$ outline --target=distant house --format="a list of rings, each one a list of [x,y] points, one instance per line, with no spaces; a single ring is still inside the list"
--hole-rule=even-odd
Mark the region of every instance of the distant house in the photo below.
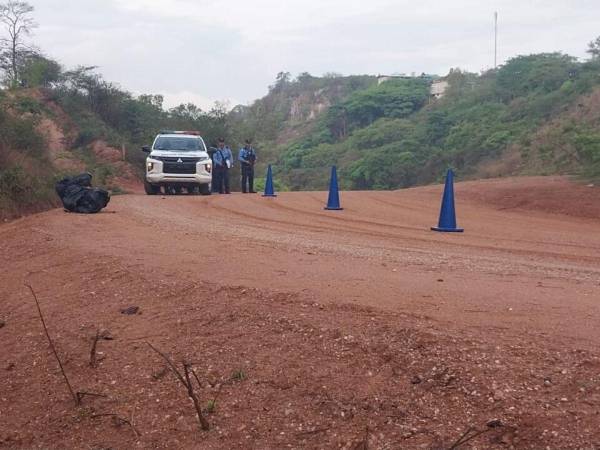
[[[400,74],[398,75],[378,75],[377,79],[378,83],[378,85],[382,83],[390,80],[399,79],[409,79],[413,78],[413,77],[405,75],[406,74]]]
[[[377,77],[378,85],[390,80],[407,79],[415,79],[415,78],[427,80],[431,83],[430,88],[430,98],[434,99],[438,99],[444,96],[445,92],[449,85],[448,81],[441,79],[434,75],[430,75],[423,73],[418,76],[414,74],[410,75],[401,74],[395,75],[378,75]]]
[[[417,76],[414,72],[410,75],[403,74],[385,75],[378,75],[377,77],[378,85],[390,80],[409,79],[421,79],[426,80],[432,82],[436,77],[435,75],[431,75],[423,73]]]
[[[441,98],[444,96],[445,92],[449,85],[448,81],[442,80],[436,80],[432,82],[430,89],[430,94],[432,98],[437,99]]]

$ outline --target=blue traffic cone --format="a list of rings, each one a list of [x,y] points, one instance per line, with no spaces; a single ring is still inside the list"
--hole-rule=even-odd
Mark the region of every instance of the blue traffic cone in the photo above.
[[[442,232],[464,232],[463,228],[457,228],[456,223],[455,205],[454,200],[453,179],[454,175],[452,170],[448,168],[445,184],[439,220],[438,227],[431,227],[431,230]]]
[[[272,170],[271,165],[268,165],[267,175],[263,197],[275,197],[277,196],[274,191],[272,172]]]
[[[340,203],[338,186],[337,177],[337,173],[336,166],[332,166],[331,173],[329,192],[327,206],[323,209],[328,210],[342,210]]]

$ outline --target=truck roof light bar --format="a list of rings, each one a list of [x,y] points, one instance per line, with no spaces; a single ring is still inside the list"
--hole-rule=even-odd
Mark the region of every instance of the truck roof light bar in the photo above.
[[[170,130],[163,130],[159,131],[159,134],[174,134],[191,135],[200,136],[200,132],[198,131],[188,131]]]

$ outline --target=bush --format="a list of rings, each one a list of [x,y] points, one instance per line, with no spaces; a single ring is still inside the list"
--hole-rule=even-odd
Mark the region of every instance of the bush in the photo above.
[[[31,181],[20,166],[16,166],[5,170],[0,170],[0,195],[7,199],[15,199],[20,196],[25,195],[32,192]],[[27,201],[29,196],[25,196],[22,200]]]
[[[86,128],[80,129],[75,140],[73,141],[72,148],[74,149],[82,147],[89,145],[94,141],[101,137],[101,133],[97,129],[91,128]]]
[[[582,171],[585,176],[597,179],[600,178],[600,131],[588,128],[581,127],[574,130],[573,143],[577,153],[581,159],[582,165]]]
[[[37,54],[33,54],[25,59],[20,70],[20,76],[23,87],[49,87],[54,83],[59,81],[61,74],[61,66],[56,62]]]
[[[19,96],[13,104],[12,106],[21,114],[27,114],[40,115],[43,109],[41,103],[36,99],[31,97],[25,96]]]
[[[113,167],[106,165],[98,165],[92,172],[94,179],[96,184],[103,186],[106,186],[109,178],[115,175],[115,171]]]
[[[21,166],[17,165],[8,168],[0,169],[0,217],[10,217],[42,207],[46,207],[57,202],[53,189],[53,181],[51,177],[40,177],[28,174]]]
[[[3,114],[0,109],[0,143],[6,148],[20,151],[27,155],[32,156],[39,157],[43,156],[45,146],[45,142],[43,138],[38,132],[36,128],[37,124],[36,120],[30,117],[22,118],[7,114]]]
[[[264,192],[265,187],[266,183],[266,178],[262,177],[255,177],[254,184],[254,190],[258,192]],[[283,184],[280,180],[274,177],[273,183],[275,191],[278,192],[288,191],[290,189]]]

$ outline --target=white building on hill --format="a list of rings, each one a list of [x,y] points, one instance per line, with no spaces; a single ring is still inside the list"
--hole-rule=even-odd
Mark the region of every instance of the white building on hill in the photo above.
[[[432,98],[438,99],[443,97],[447,88],[448,88],[449,84],[446,80],[435,80],[431,85],[430,90],[430,94]]]

